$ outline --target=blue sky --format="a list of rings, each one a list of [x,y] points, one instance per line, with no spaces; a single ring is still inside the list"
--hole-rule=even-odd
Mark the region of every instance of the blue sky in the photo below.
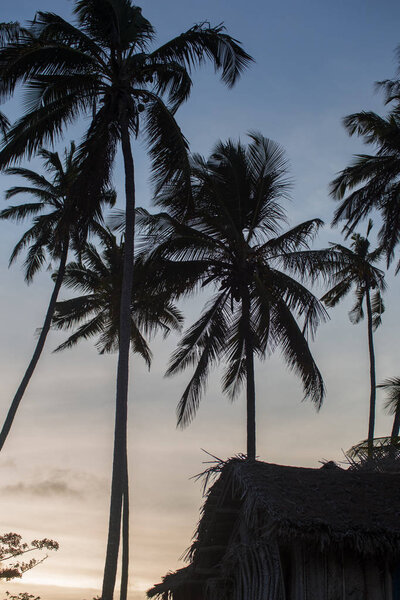
[[[288,211],[291,223],[319,216],[329,225],[335,205],[328,195],[328,183],[348,163],[354,153],[366,150],[357,139],[349,138],[340,123],[344,115],[361,110],[385,111],[380,95],[374,92],[374,82],[395,75],[400,6],[397,2],[349,0],[332,2],[320,1],[244,2],[229,1],[171,2],[152,1],[142,5],[144,14],[158,30],[160,44],[199,21],[225,22],[228,32],[240,40],[256,61],[233,90],[226,90],[208,66],[193,74],[193,95],[176,116],[194,151],[207,154],[218,139],[245,137],[248,130],[258,130],[280,143],[288,152],[294,184]],[[29,538],[48,536],[59,540],[61,550],[14,588],[39,593],[44,598],[88,598],[99,590],[104,558],[112,443],[115,356],[99,357],[89,343],[65,354],[50,354],[64,336],[53,332],[20,410],[13,432],[0,456],[0,531],[18,530]],[[213,377],[195,422],[183,432],[175,429],[175,407],[188,374],[165,380],[162,375],[177,338],[172,336],[166,343],[158,339],[153,343],[154,361],[150,375],[138,359],[133,360],[129,435],[133,508],[131,598],[137,599],[168,570],[180,566],[179,557],[190,542],[201,502],[201,487],[188,479],[205,468],[202,447],[223,459],[245,450],[243,397],[232,405],[221,395],[218,374]],[[351,298],[331,314],[331,321],[321,328],[312,349],[327,384],[327,398],[319,415],[309,403],[303,403],[300,382],[286,370],[278,354],[257,367],[258,449],[261,459],[286,464],[318,466],[320,459],[343,459],[343,452],[366,435],[368,390],[368,363],[365,326],[348,323]],[[40,327],[51,289],[49,273],[43,271],[28,289],[18,264],[7,270],[8,255],[24,228],[0,222],[1,311],[2,319],[0,421],[4,415],[33,349],[35,328]],[[398,374],[398,332],[399,280],[389,273],[384,323],[376,335],[378,381]],[[69,19],[73,2],[44,0],[37,3],[16,0],[2,4],[3,21],[31,19],[36,9],[51,10]],[[134,144],[139,204],[150,206],[149,166],[142,141]],[[384,415],[378,400],[377,435],[388,434],[391,422]],[[317,247],[340,239],[340,232],[326,227],[317,241]],[[205,297],[184,305],[188,324],[197,315]],[[22,98],[17,97],[3,108],[12,119],[20,114]],[[72,138],[78,140],[83,130],[83,120],[68,131],[58,150]],[[122,198],[123,174],[120,158],[115,165],[115,184]],[[15,182],[12,177],[0,176],[0,194]]]

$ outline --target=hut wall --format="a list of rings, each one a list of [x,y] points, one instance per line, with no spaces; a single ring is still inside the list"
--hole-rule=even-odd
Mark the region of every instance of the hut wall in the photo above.
[[[392,592],[391,574],[389,565],[379,558],[366,558],[354,552],[337,550],[322,552],[298,542],[281,549],[282,574],[284,579],[285,595],[285,600],[393,600]]]

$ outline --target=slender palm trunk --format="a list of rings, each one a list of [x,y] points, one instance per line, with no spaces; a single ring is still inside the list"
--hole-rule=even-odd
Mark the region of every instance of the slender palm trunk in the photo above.
[[[253,343],[251,338],[250,321],[250,297],[248,293],[242,298],[242,307],[243,315],[246,325],[246,337],[245,341],[246,363],[246,384],[247,406],[247,455],[248,459],[255,460],[256,456],[256,429],[255,406],[255,386],[254,363],[254,356]]]
[[[124,494],[125,471],[127,467],[126,455],[127,451],[127,410],[129,369],[131,298],[133,282],[135,211],[135,199],[134,166],[130,142],[127,116],[121,120],[121,137],[125,171],[126,216],[124,250],[123,275],[122,282],[120,312],[119,347],[117,374],[114,446],[108,538],[102,589],[102,600],[112,600],[115,586],[120,541],[122,505]]]
[[[31,360],[21,382],[13,399],[6,418],[0,433],[0,452],[3,447],[8,435],[18,408],[27,387],[41,355],[51,324],[54,313],[56,303],[58,296],[64,277],[69,245],[67,240],[63,245],[57,277],[55,283],[48,307],[43,326],[40,334]]]
[[[372,312],[369,285],[367,281],[366,294],[367,317],[369,352],[370,370],[370,403],[369,416],[368,439],[368,457],[373,458],[373,443],[374,437],[375,417],[376,395],[376,385],[375,362],[373,335],[373,329]]]
[[[121,577],[120,600],[127,600],[128,579],[129,573],[129,489],[128,464],[126,459],[126,465],[124,481],[123,498],[122,534],[122,562]]]
[[[392,441],[394,441],[396,437],[400,436],[399,435],[400,425],[400,405],[399,405],[396,410],[394,418],[392,430],[391,435]]]
[[[391,437],[391,441],[389,449],[389,455],[392,459],[395,458],[396,454],[396,445],[397,437],[399,436],[400,422],[400,406],[397,406],[395,414],[392,428]]]

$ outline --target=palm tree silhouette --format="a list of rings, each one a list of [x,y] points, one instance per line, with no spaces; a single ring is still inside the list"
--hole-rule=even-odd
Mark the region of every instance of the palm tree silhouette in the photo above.
[[[84,174],[77,189],[85,189],[89,206],[98,198],[99,186],[108,182],[117,147],[121,142],[125,173],[126,213],[123,278],[121,295],[119,354],[117,372],[116,419],[109,530],[102,594],[102,600],[112,600],[117,567],[123,495],[122,486],[126,445],[130,304],[133,281],[135,212],[135,192],[134,165],[131,147],[131,135],[136,137],[144,127],[153,164],[153,172],[158,190],[166,181],[180,179],[182,189],[186,189],[189,203],[187,144],[174,118],[175,111],[189,96],[192,84],[189,70],[209,59],[220,72],[225,85],[232,86],[251,59],[236,41],[225,33],[223,26],[212,27],[207,21],[196,26],[152,51],[148,50],[156,34],[153,26],[143,16],[140,8],[133,5],[130,0],[75,0],[76,27],[53,13],[38,12],[27,35],[21,35],[18,44],[10,44],[0,52],[0,92],[10,94],[19,81],[28,81],[30,111],[8,130],[6,145],[0,153],[0,166],[25,154],[31,155],[43,141],[56,137],[63,128],[82,113],[92,112],[92,120],[80,149]]]
[[[195,416],[211,368],[221,360],[227,364],[223,380],[223,389],[233,399],[242,386],[246,382],[247,410],[247,456],[254,460],[256,456],[256,435],[254,358],[264,358],[267,351],[280,347],[287,363],[301,378],[306,395],[319,407],[324,397],[323,380],[309,349],[306,333],[314,334],[319,323],[325,319],[326,313],[319,300],[290,273],[313,279],[329,270],[331,250],[323,255],[308,249],[308,244],[322,224],[318,219],[310,220],[282,233],[286,215],[278,200],[286,199],[290,185],[287,176],[287,163],[281,146],[257,133],[253,133],[248,147],[231,141],[218,143],[208,161],[197,155],[192,158],[192,177],[194,208],[183,223],[168,213],[146,216],[152,245],[159,240],[159,244],[152,253],[153,258],[161,257],[175,262],[177,273],[181,266],[192,273],[192,290],[196,283],[204,287],[210,285],[217,289],[199,320],[187,330],[173,356],[167,373],[171,375],[192,365],[196,368],[180,400],[177,411],[179,425],[186,426]],[[180,214],[179,186],[169,186],[158,200]]]
[[[341,202],[335,213],[333,224],[337,224],[341,221],[346,221],[344,230],[348,236],[353,232],[360,222],[370,214],[373,209],[377,209],[382,217],[382,225],[378,233],[378,242],[385,250],[388,266],[391,262],[400,239],[400,203],[398,199],[400,190],[399,176],[400,172],[400,112],[396,110],[386,117],[382,117],[373,112],[361,112],[347,116],[344,120],[344,124],[350,135],[358,134],[365,143],[376,147],[376,154],[357,154],[351,165],[343,170],[339,174],[331,184],[331,196]],[[399,262],[395,272],[400,268]]]
[[[384,253],[384,249],[380,246],[371,252],[368,237],[372,227],[372,221],[369,221],[366,237],[356,234],[351,235],[352,242],[350,248],[337,244],[332,245],[333,249],[342,256],[344,265],[341,269],[332,275],[333,287],[323,296],[322,300],[328,307],[333,307],[349,293],[351,289],[355,288],[356,303],[349,313],[349,317],[352,323],[357,324],[364,318],[364,311],[363,307],[365,302],[367,312],[367,321],[370,373],[370,391],[368,441],[368,456],[372,458],[375,421],[376,389],[375,359],[373,333],[381,323],[381,317],[384,311],[384,306],[382,298],[382,293],[386,288],[383,271],[375,266]]]
[[[391,435],[392,444],[399,436],[400,424],[400,377],[395,377],[391,378],[388,378],[376,387],[386,390],[387,396],[385,407],[388,414],[394,415],[393,425]]]
[[[43,160],[45,169],[51,176],[51,181],[40,174],[26,168],[15,167],[6,169],[6,174],[21,176],[27,181],[27,185],[15,186],[7,190],[5,195],[7,200],[22,194],[31,196],[35,201],[8,207],[0,212],[0,219],[19,222],[29,217],[33,217],[33,224],[23,235],[13,250],[10,260],[10,265],[27,248],[27,253],[25,261],[25,280],[29,283],[46,262],[58,262],[58,272],[43,325],[31,360],[14,397],[0,433],[0,451],[3,446],[11,428],[17,410],[43,350],[53,315],[57,298],[63,281],[69,248],[78,251],[82,242],[81,209],[84,199],[71,194],[71,190],[80,172],[75,146],[73,141],[61,161],[58,153],[42,149],[38,153]],[[115,200],[115,191],[109,190],[100,197],[97,209],[92,217],[92,221],[87,221],[85,228],[87,234],[101,217],[101,208],[104,204],[113,205]]]
[[[86,243],[81,251],[80,262],[71,262],[66,266],[63,285],[83,294],[57,303],[52,323],[55,328],[64,330],[75,329],[68,339],[56,348],[55,352],[71,348],[82,340],[97,338],[96,347],[100,354],[117,352],[119,343],[119,328],[120,298],[122,282],[124,246],[124,241],[118,242],[116,237],[109,228],[98,226],[95,231],[101,242],[101,253],[92,243]],[[151,363],[151,354],[146,338],[160,329],[167,336],[172,329],[178,329],[184,318],[171,301],[172,289],[168,289],[168,282],[161,280],[153,266],[141,258],[137,258],[134,266],[135,286],[132,292],[130,326],[131,348],[133,352],[142,356],[149,368]]]
[[[72,347],[84,339],[97,338],[96,346],[100,354],[117,351],[119,342],[120,300],[123,270],[124,245],[121,240],[120,244],[110,230],[99,226],[95,231],[102,244],[101,255],[93,244],[86,243],[82,250],[80,262],[72,262],[66,266],[64,284],[73,290],[84,292],[82,295],[57,303],[53,320],[53,327],[60,329],[76,329],[55,351],[59,351]],[[160,264],[155,270],[150,263],[137,259],[134,266],[135,285],[132,293],[130,334],[132,351],[142,356],[150,368],[151,354],[146,338],[160,329],[165,336],[173,329],[179,329],[183,318],[171,300],[171,289],[168,289],[164,271],[160,274]],[[124,486],[122,540],[121,598],[127,598],[129,554],[129,486],[127,457],[124,459]]]

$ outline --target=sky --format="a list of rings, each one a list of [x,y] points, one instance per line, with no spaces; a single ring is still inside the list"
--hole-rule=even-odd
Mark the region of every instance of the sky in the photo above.
[[[295,1],[236,0],[170,1],[155,0],[142,4],[143,13],[157,29],[159,44],[199,22],[223,23],[256,60],[232,91],[225,88],[209,66],[193,74],[194,84],[191,99],[177,112],[177,119],[193,151],[207,155],[218,139],[246,139],[246,132],[256,130],[280,143],[286,149],[293,179],[292,200],[287,207],[291,225],[318,216],[327,224],[316,242],[316,248],[341,240],[340,231],[329,228],[335,206],[327,189],[335,174],[347,165],[354,153],[367,151],[356,138],[349,138],[340,122],[345,115],[365,109],[385,113],[382,99],[374,90],[374,82],[395,76],[400,4],[386,0]],[[0,456],[0,532],[17,531],[28,540],[43,537],[57,539],[61,549],[17,583],[0,583],[0,593],[27,591],[48,600],[88,600],[99,593],[106,546],[112,449],[116,356],[98,356],[90,342],[62,354],[51,354],[65,335],[53,331],[21,405],[11,433]],[[212,376],[195,421],[184,431],[175,428],[175,408],[190,373],[164,379],[165,367],[178,339],[173,334],[165,341],[156,337],[152,344],[154,359],[150,374],[140,359],[132,358],[129,418],[129,452],[132,510],[130,599],[137,600],[168,571],[184,565],[180,558],[190,543],[202,501],[202,485],[192,477],[208,468],[211,455],[224,459],[245,451],[245,403],[242,395],[232,404],[222,395],[218,371]],[[319,467],[322,460],[344,461],[344,451],[366,437],[369,389],[366,323],[355,326],[348,321],[351,298],[330,313],[331,320],[320,328],[311,349],[325,380],[327,396],[320,412],[302,398],[302,386],[277,354],[256,366],[258,455],[263,460],[283,464]],[[0,346],[0,422],[4,417],[34,348],[36,328],[41,326],[51,291],[50,272],[41,272],[27,288],[20,263],[8,270],[8,256],[25,227],[0,222],[0,307],[2,339]],[[377,380],[398,375],[398,310],[400,295],[400,277],[394,278],[392,268],[387,276],[386,311],[376,336]],[[36,9],[53,11],[71,19],[72,2],[61,0],[5,0],[2,4],[1,21],[31,19]],[[139,205],[151,207],[151,188],[144,144],[140,140],[134,144]],[[390,434],[391,419],[382,412],[383,397],[378,395],[376,436]],[[204,295],[182,305],[188,325],[195,319],[206,299]],[[72,139],[79,140],[86,122],[82,120],[70,129],[56,147],[59,151]],[[24,109],[19,94],[2,108],[12,120]],[[114,169],[114,183],[123,202],[123,174],[120,155]],[[0,195],[16,181],[12,177],[0,174]],[[40,168],[40,163],[34,160],[29,167]]]

